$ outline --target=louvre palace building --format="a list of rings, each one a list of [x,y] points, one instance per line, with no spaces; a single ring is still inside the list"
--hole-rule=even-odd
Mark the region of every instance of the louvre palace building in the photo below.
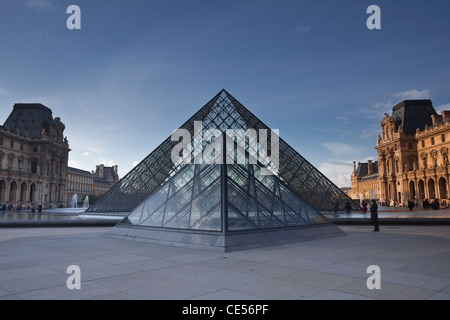
[[[391,205],[406,205],[409,200],[421,205],[426,199],[430,203],[436,199],[441,203],[449,204],[449,195],[450,181],[449,173],[450,167],[448,154],[450,146],[450,111],[442,111],[439,115],[432,105],[431,100],[405,100],[393,107],[392,115],[385,114],[380,124],[382,134],[378,136],[376,146],[378,160],[365,163],[354,163],[353,172],[351,178],[351,198],[356,199],[377,199],[381,202]]]
[[[25,207],[40,203],[50,206],[59,206],[66,203],[66,175],[68,163],[69,145],[67,139],[64,135],[65,126],[61,121],[59,117],[53,118],[51,109],[38,103],[30,104],[15,104],[11,113],[0,130],[0,203],[16,207],[20,204]]]
[[[87,171],[67,166],[70,150],[68,141],[64,134],[65,126],[59,117],[53,118],[52,110],[39,103],[14,104],[13,109],[6,121],[0,128],[0,204],[12,205],[15,209],[20,205],[25,208],[40,204],[47,208],[64,207],[68,206],[74,194],[78,195],[79,202],[83,203],[84,196],[94,196],[99,197],[108,191],[118,180],[117,166],[107,167],[102,164],[98,165],[95,171]]]

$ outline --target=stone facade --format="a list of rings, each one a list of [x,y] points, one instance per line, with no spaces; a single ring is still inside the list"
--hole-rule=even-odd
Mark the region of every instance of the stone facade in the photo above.
[[[68,140],[64,136],[65,126],[58,117],[53,120],[52,111],[48,108],[41,104],[15,104],[13,110],[3,126],[0,126],[0,202],[7,205],[27,207],[34,205],[41,204],[47,207],[55,207],[64,205],[66,200],[66,188],[69,147]]]
[[[89,196],[91,200],[92,196],[99,197],[107,192],[113,185],[119,181],[118,170],[118,166],[105,167],[104,164],[96,165],[96,170],[91,172],[84,170],[71,167],[68,167],[67,198],[67,203],[69,204],[76,193],[77,195],[78,203],[82,204],[86,196]]]
[[[94,177],[95,194],[98,196],[105,194],[107,191],[119,181],[118,170],[118,165],[108,167],[101,164],[96,166],[95,172],[93,173]]]
[[[84,170],[71,167],[68,167],[67,193],[67,204],[70,204],[75,193],[77,197],[78,204],[83,203],[86,196],[90,196],[94,194],[94,177],[93,172],[91,172]]]
[[[378,174],[366,175],[359,176],[359,180],[352,173],[352,190],[354,198],[361,193],[361,182],[364,178],[367,184],[378,183],[379,191],[377,199],[391,205],[406,205],[409,200],[422,205],[424,200],[431,202],[438,199],[441,204],[444,202],[449,203],[449,192],[450,184],[449,174],[450,168],[448,154],[450,147],[450,111],[442,111],[441,114],[437,114],[430,100],[405,100],[394,107],[392,116],[386,114],[381,122],[382,135],[378,136],[376,147]]]
[[[68,161],[70,149],[68,141],[64,134],[65,126],[59,117],[53,118],[51,109],[39,103],[31,103],[27,104],[15,104],[11,113],[0,130],[0,205],[26,208],[40,204],[47,208],[64,207],[69,205],[74,194],[77,194],[79,204],[83,202],[84,198],[91,195],[100,196],[107,192],[119,179],[116,166],[106,167],[102,164],[98,165],[95,171],[91,172],[75,168],[68,167]]]
[[[380,192],[380,188],[378,178],[378,162],[370,160],[366,164],[358,162],[357,166],[355,161],[353,164],[353,172],[351,178],[351,190],[349,196],[353,199],[364,200],[379,199]]]

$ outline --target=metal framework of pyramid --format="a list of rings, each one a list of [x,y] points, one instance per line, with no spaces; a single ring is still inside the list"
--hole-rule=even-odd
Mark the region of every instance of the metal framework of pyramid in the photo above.
[[[331,223],[317,211],[330,209],[335,199],[342,206],[350,198],[279,137],[279,162],[277,168],[269,174],[265,171],[270,165],[251,160],[252,153],[247,136],[240,138],[246,141],[242,161],[238,161],[237,142],[223,135],[222,145],[215,136],[203,137],[201,142],[197,141],[195,121],[202,121],[202,135],[216,128],[223,133],[228,129],[247,131],[251,129],[271,130],[226,91],[222,90],[181,127],[191,133],[192,144],[200,144],[202,151],[208,150],[201,157],[212,156],[219,148],[223,150],[223,162],[213,163],[202,161],[174,162],[171,156],[173,148],[180,142],[169,137],[92,206],[88,209],[88,213],[103,213],[122,212],[129,213],[123,220],[109,231],[106,236],[175,245],[230,251],[334,236],[345,235],[342,231]],[[269,142],[267,154],[273,153]],[[230,164],[230,146],[233,151],[231,155],[232,160]],[[179,153],[185,157],[191,156],[194,161],[195,154],[187,156]],[[274,137],[272,132],[267,141]]]

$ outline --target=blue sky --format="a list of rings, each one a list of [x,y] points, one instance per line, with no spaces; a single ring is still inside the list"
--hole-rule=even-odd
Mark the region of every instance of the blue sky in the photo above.
[[[319,0],[315,1],[291,0],[266,1],[262,0],[128,0],[2,0],[0,6],[0,119],[6,120],[14,104],[20,102],[39,102],[49,107],[66,125],[66,133],[71,148],[69,165],[86,170],[93,170],[98,163],[118,166],[122,177],[217,93],[224,88],[270,127],[279,130],[282,138],[339,186],[348,186],[353,162],[376,158],[375,146],[380,122],[385,112],[390,113],[394,105],[405,99],[430,98],[437,110],[450,109],[450,2],[446,0],[412,1]],[[81,30],[70,30],[66,27],[67,7],[74,4],[81,8]],[[369,30],[366,25],[368,5],[377,4],[381,10],[381,30]]]

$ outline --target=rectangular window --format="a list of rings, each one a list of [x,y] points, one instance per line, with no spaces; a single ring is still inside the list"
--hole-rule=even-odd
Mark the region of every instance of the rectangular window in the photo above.
[[[425,146],[425,142],[426,141],[422,140],[422,148],[426,147]]]
[[[31,164],[31,172],[32,174],[36,174],[37,172],[37,163],[36,161],[32,161]]]
[[[441,137],[442,142],[445,142],[445,134],[442,134]]]
[[[408,143],[408,149],[411,150],[413,149],[413,143],[409,142],[411,143]]]

